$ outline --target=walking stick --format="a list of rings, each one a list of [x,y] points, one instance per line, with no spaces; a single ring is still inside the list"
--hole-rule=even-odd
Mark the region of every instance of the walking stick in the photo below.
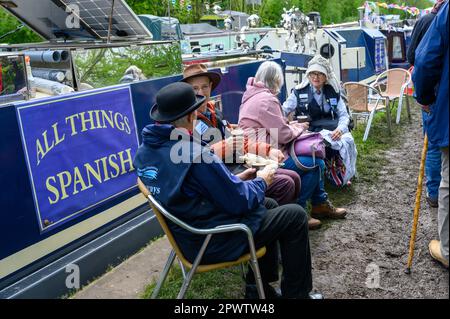
[[[410,274],[411,272],[412,261],[414,256],[415,242],[417,230],[419,215],[421,199],[423,179],[424,175],[426,155],[428,147],[428,138],[426,134],[424,138],[424,143],[422,151],[420,167],[416,195],[414,212],[413,223],[410,239],[409,252],[407,267],[405,271],[406,274]]]

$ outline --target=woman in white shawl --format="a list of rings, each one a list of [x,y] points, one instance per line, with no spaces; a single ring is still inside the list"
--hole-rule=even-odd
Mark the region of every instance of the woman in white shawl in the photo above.
[[[341,88],[329,63],[326,59],[319,55],[317,55],[309,62],[305,77],[301,84],[297,85],[282,106],[284,114],[287,116],[293,112],[298,116],[307,116],[309,119],[309,130],[321,133],[332,149],[338,151],[341,156],[345,166],[341,182],[344,186],[356,174],[356,157],[357,153],[353,138],[349,130],[350,116],[348,112],[344,101],[341,95]]]

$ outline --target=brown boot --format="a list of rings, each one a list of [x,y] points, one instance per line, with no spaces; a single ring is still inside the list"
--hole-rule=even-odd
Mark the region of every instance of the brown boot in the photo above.
[[[313,230],[318,229],[320,228],[322,224],[320,220],[310,217],[309,216],[308,222],[308,226],[309,230]]]
[[[446,268],[450,267],[449,266],[449,264],[448,260],[445,259],[442,254],[441,251],[440,241],[436,240],[432,240],[429,244],[429,250],[430,254],[434,259],[438,261]]]
[[[327,218],[338,219],[342,219],[346,216],[347,212],[346,209],[342,208],[336,208],[332,205],[330,201],[327,200],[327,201],[321,204],[312,207],[311,216],[315,218]]]

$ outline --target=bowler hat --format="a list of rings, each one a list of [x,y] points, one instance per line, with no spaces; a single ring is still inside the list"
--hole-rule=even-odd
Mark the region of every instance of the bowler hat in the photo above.
[[[169,123],[181,118],[197,109],[199,107],[205,102],[206,98],[196,94],[191,85],[181,82],[175,82],[164,87],[156,94],[156,104],[154,104],[150,111],[150,117],[157,122],[165,123]]]
[[[200,76],[205,76],[209,78],[212,83],[212,90],[214,90],[219,84],[221,80],[221,76],[219,73],[213,72],[209,72],[204,64],[198,63],[200,64],[193,64],[188,66],[184,69],[182,82],[186,82],[190,79]]]

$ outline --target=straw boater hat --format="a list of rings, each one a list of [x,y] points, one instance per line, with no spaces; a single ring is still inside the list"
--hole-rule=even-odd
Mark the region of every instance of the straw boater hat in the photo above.
[[[337,93],[341,92],[340,91],[340,87],[335,74],[330,65],[327,59],[323,58],[321,55],[317,55],[308,63],[308,67],[306,71],[306,75],[303,80],[300,84],[296,86],[297,90],[301,89],[305,87],[310,83],[308,77],[309,73],[314,72],[319,72],[324,73],[327,79],[325,83],[332,86]]]
[[[196,95],[192,86],[186,83],[176,82],[163,87],[156,95],[156,102],[151,109],[150,113],[150,117],[154,120],[161,123],[169,123],[181,118],[199,108],[204,102],[206,98],[202,96]]]
[[[182,82],[186,82],[190,79],[200,76],[206,76],[211,80],[212,84],[212,90],[214,90],[219,84],[221,80],[221,76],[219,73],[213,72],[209,72],[204,64],[194,64],[186,67],[183,73],[183,77]]]

